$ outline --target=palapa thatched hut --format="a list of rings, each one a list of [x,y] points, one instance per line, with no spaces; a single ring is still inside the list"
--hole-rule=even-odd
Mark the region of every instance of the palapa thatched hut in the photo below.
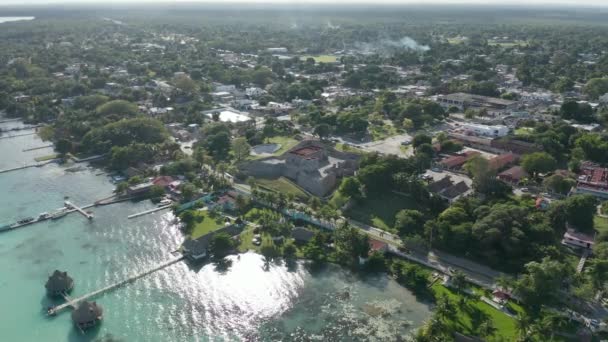
[[[67,272],[63,272],[56,270],[49,278],[45,285],[45,287],[49,296],[57,297],[68,293],[73,289],[74,283],[73,279],[67,275]]]
[[[103,309],[94,302],[84,301],[72,312],[72,319],[75,325],[82,330],[96,326],[102,319],[103,315]]]

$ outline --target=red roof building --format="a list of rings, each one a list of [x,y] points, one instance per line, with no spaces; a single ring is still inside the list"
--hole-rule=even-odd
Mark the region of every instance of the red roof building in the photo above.
[[[524,178],[528,177],[528,175],[522,167],[518,166],[513,166],[507,170],[502,172],[498,174],[498,178],[503,181],[511,183],[518,183]]]
[[[499,170],[504,168],[515,163],[518,159],[517,155],[514,154],[509,152],[509,153],[502,154],[490,159],[489,164],[490,168],[494,170]]]
[[[378,240],[372,239],[369,240],[370,249],[370,253],[378,251],[383,253],[387,251],[388,249],[388,244],[384,242]]]
[[[458,169],[462,167],[466,162],[481,154],[476,151],[466,151],[466,152],[445,158],[439,162],[442,167],[448,169]]]
[[[154,185],[160,186],[164,188],[168,187],[174,180],[171,176],[160,176],[155,178],[154,179],[152,182]]]

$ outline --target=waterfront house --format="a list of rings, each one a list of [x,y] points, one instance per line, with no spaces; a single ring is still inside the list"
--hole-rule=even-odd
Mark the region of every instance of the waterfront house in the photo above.
[[[568,226],[566,233],[564,233],[562,241],[561,241],[564,245],[577,248],[589,249],[589,250],[593,248],[594,242],[594,237],[590,235],[580,232],[571,227]]]
[[[233,224],[219,229],[206,234],[195,239],[186,239],[182,245],[182,254],[186,256],[190,261],[196,262],[205,259],[208,255],[208,249],[212,238],[215,234],[222,233],[226,233],[234,238],[238,236],[242,231],[243,227],[241,224]]]
[[[67,275],[67,272],[63,272],[55,270],[53,274],[50,276],[45,285],[45,287],[49,296],[56,297],[69,293],[73,289],[74,283],[73,279]]]
[[[127,194],[130,196],[135,196],[144,194],[148,192],[154,184],[151,182],[146,182],[135,185],[129,186],[127,189]]]
[[[103,315],[103,311],[102,307],[98,305],[94,302],[84,301],[72,312],[72,318],[73,322],[79,329],[84,330],[93,327],[99,323],[102,319]]]

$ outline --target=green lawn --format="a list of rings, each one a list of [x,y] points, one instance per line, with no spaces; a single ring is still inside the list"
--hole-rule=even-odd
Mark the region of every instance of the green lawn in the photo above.
[[[339,60],[336,56],[332,55],[322,55],[312,56],[308,55],[310,56],[302,56],[300,59],[304,61],[308,59],[308,58],[312,58],[314,59],[316,63],[335,63]]]
[[[249,226],[240,234],[240,243],[238,247],[237,248],[239,252],[244,253],[242,252],[246,252],[249,250],[253,250],[257,252],[259,251],[259,246],[254,245],[252,241],[254,233],[253,231],[253,227]]]
[[[522,136],[527,136],[533,134],[535,130],[531,127],[520,127],[514,131],[515,135]]]
[[[608,219],[599,216],[595,216],[594,219],[594,228],[599,232],[608,232]]]
[[[191,238],[195,239],[201,236],[216,230],[224,226],[224,220],[222,216],[219,216],[215,218],[211,217],[208,211],[198,210],[194,212],[196,218],[195,220],[196,224],[191,234]]]
[[[281,136],[278,136],[267,139],[264,143],[271,143],[280,144],[281,148],[271,155],[278,156],[284,153],[295,146],[299,142],[295,139],[290,137]],[[246,159],[253,160],[263,158],[270,156],[270,155],[251,155]]]
[[[456,320],[449,323],[453,329],[467,335],[473,336],[477,336],[477,330],[479,317],[487,316],[491,319],[497,331],[495,335],[495,339],[490,339],[490,341],[502,338],[507,341],[515,341],[517,336],[516,325],[516,321],[512,318],[482,301],[469,296],[463,306],[457,306],[458,312]],[[459,299],[467,295],[457,293],[453,290],[444,286],[439,283],[432,285],[432,289],[436,296],[445,295],[455,304],[459,303]],[[523,311],[521,307],[515,304],[509,303],[511,309],[518,312]]]
[[[306,200],[309,196],[306,192],[296,185],[291,181],[283,177],[275,179],[261,179],[263,178],[256,179],[258,186],[263,189],[279,193],[289,194],[290,193],[302,200]]]
[[[417,206],[410,197],[396,194],[388,192],[376,197],[366,199],[363,201],[352,206],[346,213],[346,215],[355,220],[388,231],[393,231],[394,219],[397,212],[403,209],[417,209]]]

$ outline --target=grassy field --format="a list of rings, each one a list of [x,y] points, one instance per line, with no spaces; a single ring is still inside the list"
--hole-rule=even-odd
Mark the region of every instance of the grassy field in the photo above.
[[[201,236],[216,230],[224,226],[224,222],[223,217],[219,216],[215,218],[210,217],[209,212],[200,210],[202,211],[195,211],[196,223],[194,228],[191,234],[191,238],[195,239]]]
[[[519,136],[527,136],[533,134],[535,130],[533,129],[535,128],[527,127],[521,127],[517,129],[516,129],[514,133]]]
[[[277,136],[269,139],[263,143],[269,143],[280,144],[281,148],[271,155],[278,156],[284,153],[295,146],[299,142],[291,137]],[[250,155],[247,159],[252,160],[263,158],[270,156],[270,155],[259,155],[261,156],[254,155]]]
[[[477,330],[480,318],[487,317],[491,319],[494,325],[497,330],[495,336],[500,337],[507,341],[515,341],[517,337],[516,325],[516,321],[512,318],[482,301],[472,297],[468,297],[463,306],[457,305],[458,311],[456,320],[449,322],[453,329],[470,336],[477,336]],[[460,299],[465,295],[458,293],[438,283],[432,285],[432,289],[436,296],[446,295],[453,303],[459,303]],[[518,305],[510,303],[510,309],[516,312],[520,312],[524,310]]]
[[[450,38],[447,38],[448,43],[454,45],[461,44],[465,42],[467,40],[462,37],[454,37]]]
[[[301,57],[301,60],[305,61],[309,58],[313,58],[314,59],[316,63],[334,63],[338,62],[338,58],[336,56],[332,55],[319,55],[315,56],[305,56]]]
[[[347,211],[346,215],[355,220],[388,231],[393,231],[394,219],[397,212],[403,209],[416,209],[417,205],[409,197],[392,193],[386,193],[379,196],[369,198],[360,203],[356,204]]]
[[[274,192],[287,194],[291,193],[298,198],[305,200],[310,196],[304,191],[292,182],[284,177],[281,177],[276,179],[257,179],[256,182],[262,189],[266,189]]]
[[[599,232],[608,232],[608,219],[599,216],[595,216],[594,221],[594,228]]]

